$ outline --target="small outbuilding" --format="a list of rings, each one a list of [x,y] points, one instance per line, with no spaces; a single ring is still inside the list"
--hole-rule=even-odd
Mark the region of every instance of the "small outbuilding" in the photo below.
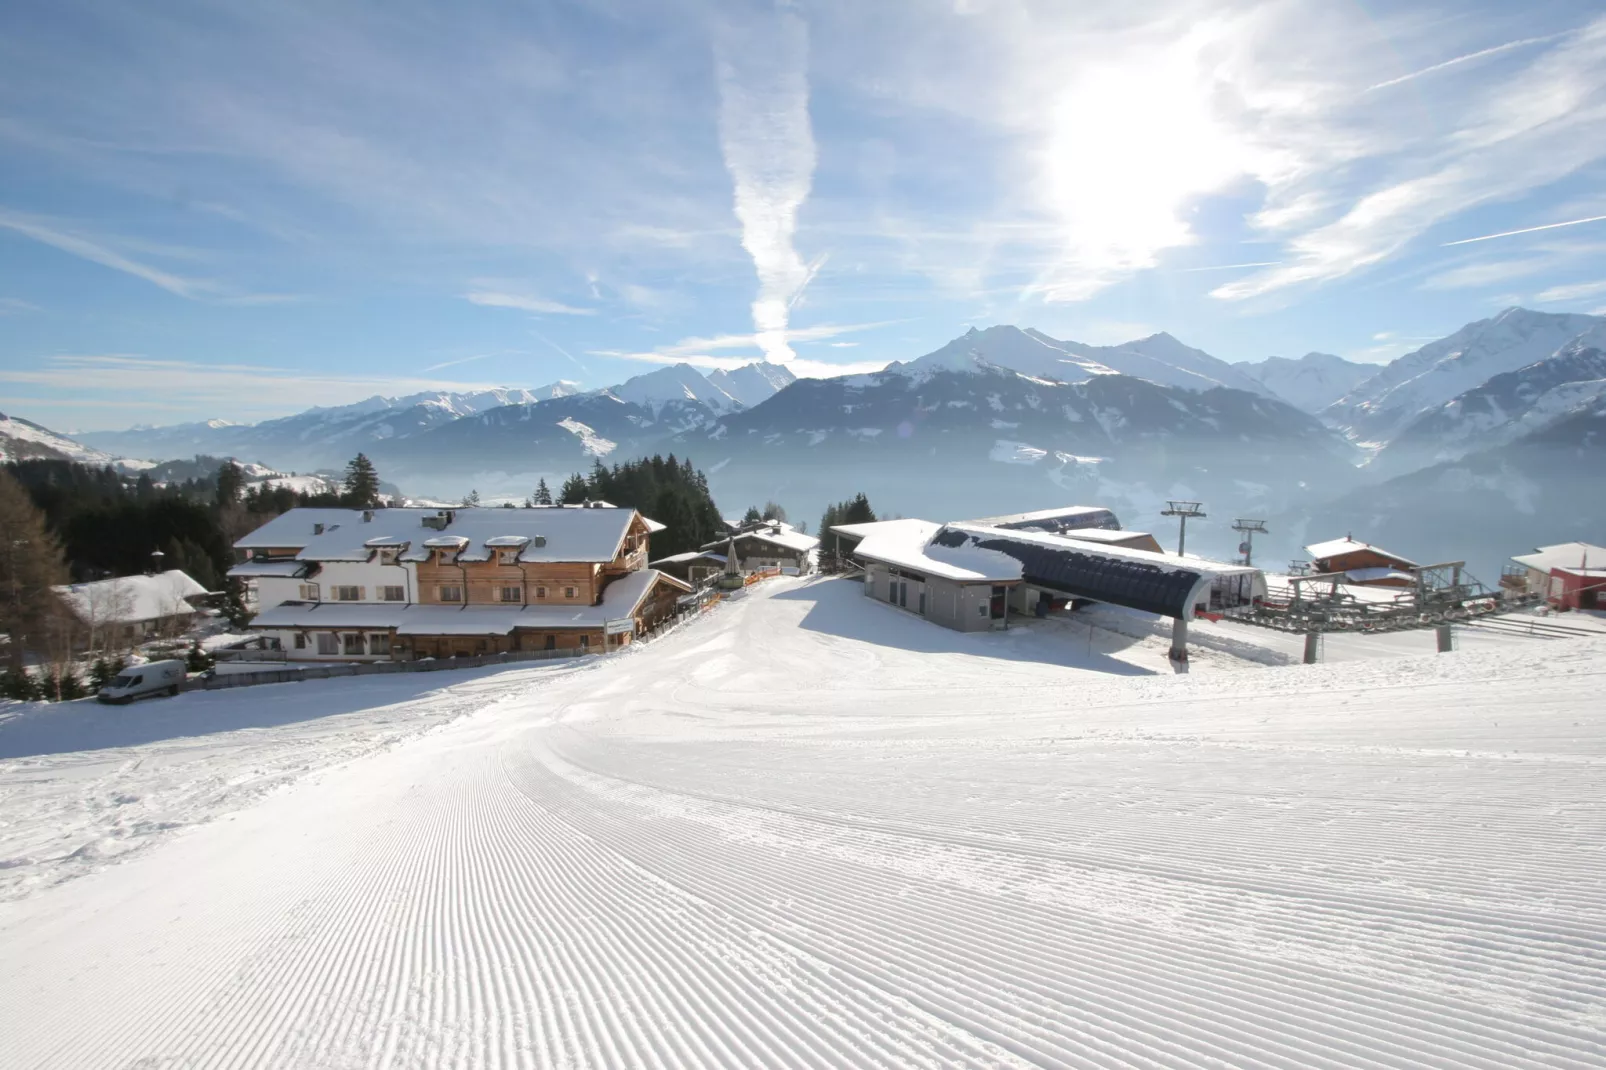
[[[90,648],[126,647],[148,639],[178,635],[192,627],[199,613],[195,602],[208,594],[206,588],[182,571],[176,569],[154,574],[113,578],[55,588],[64,603],[86,629]]]
[[[1007,617],[1009,591],[1021,581],[1021,565],[1004,554],[968,547],[949,548],[932,542],[944,525],[917,519],[903,519],[842,526],[842,534],[860,539],[853,553],[865,566],[864,594],[963,632],[1003,627]]]
[[[1418,566],[1415,562],[1371,544],[1356,540],[1347,534],[1344,538],[1315,543],[1304,547],[1312,559],[1312,571],[1321,574],[1343,574],[1345,583],[1367,586],[1392,587],[1411,587],[1416,585]]]
[[[724,554],[707,551],[694,551],[669,556],[650,562],[648,566],[695,586],[724,572],[727,560]]]
[[[702,546],[700,551],[733,557],[735,572],[748,573],[777,567],[788,574],[807,574],[813,571],[815,555],[819,542],[817,538],[803,534],[785,522],[767,519],[740,524],[725,537]]]

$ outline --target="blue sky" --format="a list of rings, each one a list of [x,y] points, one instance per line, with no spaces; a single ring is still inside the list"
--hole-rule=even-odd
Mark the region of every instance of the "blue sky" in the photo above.
[[[95,2],[11,0],[0,14],[0,409],[53,427],[89,429],[212,418],[253,420],[380,393],[576,380],[593,388],[681,359],[708,368],[770,358],[812,376],[918,356],[976,324],[1013,323],[1088,342],[1111,343],[1163,330],[1230,361],[1321,350],[1381,362],[1513,303],[1557,311],[1606,311],[1606,200],[1606,15],[1591,3],[1400,5],[1311,0],[1272,3],[847,0],[790,3],[603,0],[525,4]]]

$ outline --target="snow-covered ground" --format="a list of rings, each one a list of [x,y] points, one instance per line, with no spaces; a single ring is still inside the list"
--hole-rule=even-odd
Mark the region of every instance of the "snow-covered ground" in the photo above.
[[[1187,674],[1166,663],[1164,638],[1041,621],[1001,634],[959,635],[860,597],[852,582],[777,580],[649,646],[582,663],[440,678],[330,680],[203,694],[113,711],[68,706],[58,724],[33,711],[0,725],[6,854],[65,819],[90,830],[115,797],[216,776],[224,796],[203,798],[149,849],[0,906],[0,1066],[553,1066],[1598,1067],[1606,1063],[1606,714],[1606,640],[1500,638],[1458,652],[1269,668],[1275,634],[1212,625]],[[280,791],[299,764],[323,770]]]

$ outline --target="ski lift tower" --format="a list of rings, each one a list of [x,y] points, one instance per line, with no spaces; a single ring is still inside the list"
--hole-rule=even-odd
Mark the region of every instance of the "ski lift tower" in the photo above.
[[[1161,516],[1175,516],[1179,518],[1180,528],[1179,532],[1178,557],[1183,556],[1185,551],[1186,521],[1190,518],[1202,518],[1206,516],[1201,507],[1203,503],[1197,502],[1168,500],[1167,509],[1162,511]]]
[[[1232,529],[1241,533],[1244,537],[1238,549],[1243,556],[1243,562],[1246,567],[1252,565],[1252,539],[1254,533],[1268,533],[1264,520],[1238,518],[1233,522]]]

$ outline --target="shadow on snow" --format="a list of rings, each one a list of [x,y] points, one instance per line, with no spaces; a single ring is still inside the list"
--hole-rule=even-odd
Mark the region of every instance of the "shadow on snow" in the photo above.
[[[966,655],[1009,661],[1048,664],[1122,676],[1157,675],[1155,670],[1123,661],[1110,655],[1139,644],[1143,639],[1099,628],[1094,633],[1091,653],[1089,649],[1089,625],[1079,620],[1012,617],[1008,630],[964,633],[955,631],[883,602],[863,596],[860,582],[840,579],[819,579],[770,596],[777,601],[796,601],[813,603],[798,626],[818,633],[917,653]]]

